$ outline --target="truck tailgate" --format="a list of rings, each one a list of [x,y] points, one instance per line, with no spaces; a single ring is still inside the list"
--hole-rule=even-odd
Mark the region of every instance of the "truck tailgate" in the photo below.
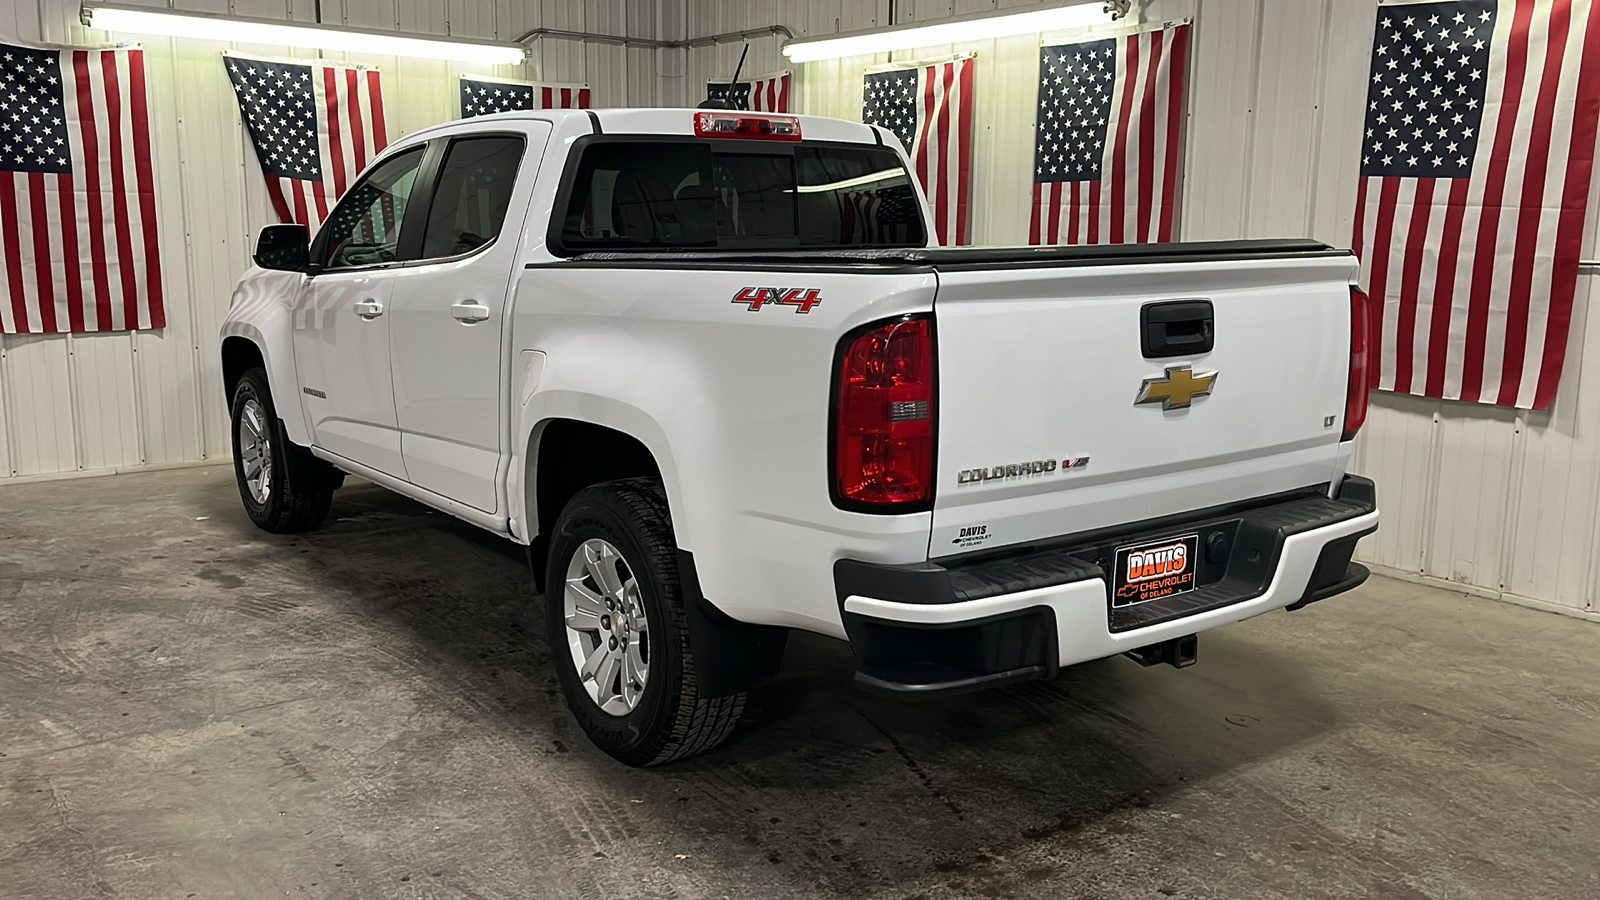
[[[1009,261],[984,251],[930,252],[940,282],[935,302],[938,366],[938,460],[930,557],[982,551],[1214,507],[1331,481],[1341,463],[1340,440],[1347,385],[1352,256],[1322,248],[1274,253],[1261,245],[1251,252],[1119,257],[1098,262],[1088,257],[1024,256]],[[1141,310],[1167,301],[1208,301],[1214,321],[1211,351],[1146,359]],[[1148,379],[1152,402],[1136,403]]]

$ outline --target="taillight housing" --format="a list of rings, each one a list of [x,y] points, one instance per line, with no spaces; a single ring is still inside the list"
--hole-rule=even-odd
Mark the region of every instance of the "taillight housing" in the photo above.
[[[1346,402],[1341,441],[1348,441],[1354,438],[1364,422],[1368,408],[1368,376],[1370,337],[1370,320],[1367,294],[1355,288],[1351,288],[1350,355]]]
[[[848,334],[841,345],[835,376],[833,412],[832,489],[834,503],[842,508],[870,512],[913,512],[931,508],[934,487],[935,415],[935,372],[933,323],[927,316],[908,316]]]
[[[791,116],[756,114],[741,112],[698,111],[694,115],[695,135],[703,138],[714,137],[787,141],[798,141],[802,138],[799,120]]]

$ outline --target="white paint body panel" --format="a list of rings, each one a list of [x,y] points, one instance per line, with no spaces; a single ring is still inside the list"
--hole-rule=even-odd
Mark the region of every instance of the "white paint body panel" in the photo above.
[[[1349,283],[1357,271],[1353,257],[941,272],[937,301],[939,388],[938,480],[931,557],[975,550],[958,538],[963,527],[985,525],[990,539],[983,549],[1155,518],[1336,480],[1349,360]],[[1143,359],[1139,341],[1141,308],[1148,302],[1209,299],[1215,314],[1214,350],[1195,356]],[[1143,380],[1182,364],[1217,375],[1210,395],[1196,397],[1188,409],[1163,410],[1161,403],[1133,405]],[[1089,465],[1006,479],[958,483],[960,470],[1086,456]]]
[[[498,479],[503,453],[508,394],[505,370],[504,327],[514,272],[518,269],[519,241],[535,181],[533,175],[542,159],[551,127],[549,122],[522,120],[496,127],[495,133],[518,132],[527,143],[500,237],[476,253],[458,259],[396,269],[390,310],[394,399],[406,474],[411,482],[488,513],[502,511]],[[487,308],[489,317],[478,322],[456,319],[451,306],[469,300]]]
[[[308,426],[316,445],[390,475],[404,477],[400,435],[395,413],[393,381],[390,369],[390,305],[394,282],[393,270],[365,269],[327,272],[307,280],[295,304],[293,316],[295,360]],[[357,303],[379,303],[385,312],[372,318],[357,314]],[[326,396],[306,393],[309,388]]]
[[[584,112],[546,111],[476,119],[418,132],[407,141],[504,128],[549,127],[549,149],[536,166],[526,159],[508,220],[524,223],[474,261],[398,267],[391,307],[409,310],[390,327],[402,430],[409,412],[430,411],[423,444],[407,444],[403,476],[326,446],[318,455],[494,532],[530,542],[539,517],[530,485],[542,432],[559,418],[593,423],[631,435],[649,449],[662,473],[679,546],[693,554],[703,595],[735,619],[844,636],[832,572],[840,558],[899,565],[926,561],[941,529],[974,512],[1006,525],[1007,544],[1331,481],[1344,460],[1336,429],[1322,429],[1322,416],[1342,412],[1347,353],[1349,264],[1346,260],[1024,269],[942,275],[927,267],[844,266],[650,268],[638,263],[572,264],[553,257],[544,241],[570,142],[594,129]],[[876,516],[837,509],[829,494],[830,397],[835,356],[844,333],[904,313],[935,315],[939,345],[939,505],[931,512]],[[1213,355],[1224,372],[1215,395],[1181,419],[1130,405],[1141,378],[1161,371],[1138,357],[1137,312],[1143,300],[1194,296],[1197,288],[1215,298],[1228,335]],[[1036,491],[1002,484],[980,494],[953,490],[959,467],[1047,457],[1069,441],[1100,441],[1103,448],[1066,449],[1100,458],[1100,482],[1061,480],[1072,490]],[[495,277],[509,280],[509,303],[481,323],[435,329],[426,316],[461,290],[490,290]],[[597,114],[606,132],[691,134],[687,110],[604,110]],[[822,303],[805,315],[773,304],[755,313],[732,298],[749,285],[819,289]],[[875,144],[873,132],[858,124],[800,117],[805,137]],[[493,496],[479,485],[493,452]],[[993,397],[995,373],[1011,390],[1009,400]],[[1310,569],[1279,572],[1303,588]],[[1292,583],[1271,596],[1288,604]],[[1132,426],[1148,411],[1147,434]]]

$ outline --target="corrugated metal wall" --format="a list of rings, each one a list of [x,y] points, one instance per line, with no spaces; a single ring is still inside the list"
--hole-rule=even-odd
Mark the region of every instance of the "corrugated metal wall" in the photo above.
[[[254,230],[274,219],[219,55],[229,44],[141,37],[147,56],[159,219],[169,326],[160,331],[125,334],[0,336],[0,479],[179,463],[226,456],[230,451],[215,338],[234,283],[246,266]],[[591,84],[596,105],[633,106],[681,103],[681,77],[658,78],[656,50],[596,42],[539,39],[526,66],[500,67],[388,57],[340,56],[382,69],[390,134],[398,135],[455,117],[458,74],[474,73]],[[658,32],[656,0],[322,0],[324,21],[366,27],[511,40],[538,26],[650,38]],[[101,43],[120,38],[81,28],[77,0],[17,0],[0,4],[0,39],[55,43]],[[315,0],[177,0],[178,8],[314,22]],[[231,49],[273,57],[316,56],[286,47],[240,46]],[[156,8],[170,5],[162,0],[142,0]]]
[[[171,327],[159,333],[0,338],[0,478],[196,460],[228,453],[214,335],[233,282],[246,263],[249,234],[269,218],[264,192],[252,166],[215,44],[152,40],[148,48]],[[1354,466],[1379,480],[1386,517],[1383,530],[1363,545],[1362,556],[1391,570],[1596,619],[1600,526],[1600,371],[1589,357],[1591,278],[1581,282],[1566,375],[1552,410],[1532,414],[1378,394]],[[1361,111],[1375,0],[1152,0],[1135,6],[1135,21],[1156,22],[1193,16],[1196,26],[1182,228],[1184,239],[1306,235],[1344,246],[1350,234]],[[784,24],[800,37],[1032,4],[987,0],[460,0],[323,0],[326,19],[356,25],[510,39],[538,26],[666,38],[692,37]],[[1017,242],[1026,236],[1037,36],[922,49],[901,58],[977,49],[978,135],[975,154],[975,236],[981,242]],[[523,75],[554,81],[588,81],[599,105],[675,105],[700,99],[704,80],[731,75],[742,46],[725,44],[676,53],[544,39]],[[861,70],[887,56],[785,66],[778,37],[752,40],[746,73],[795,69],[798,111],[859,118]],[[382,58],[358,60],[384,69],[392,128],[406,132],[453,116],[455,74],[476,69],[458,64]],[[25,40],[90,41],[100,38],[76,26],[77,4],[61,0],[22,0],[0,11],[0,31]],[[314,0],[182,0],[179,6],[310,21]],[[284,48],[247,48],[278,56],[296,55]]]
[[[1587,312],[1594,278],[1581,280],[1566,372],[1553,409],[1535,414],[1375,393],[1370,421],[1358,444],[1353,468],[1378,480],[1385,520],[1382,530],[1363,544],[1360,555],[1390,571],[1599,620],[1595,600],[1600,563],[1600,364],[1585,348],[1600,344]],[[1190,240],[1303,235],[1348,247],[1353,217],[1356,164],[1376,0],[1135,0],[1133,20],[1150,24],[1192,16],[1196,27],[1181,235]],[[1038,35],[929,48],[894,55],[903,60],[976,49],[977,129],[974,181],[975,237],[978,242],[1024,242],[1028,218]],[[690,34],[736,30],[780,22],[802,37],[1039,3],[986,0],[810,0],[804,2],[689,0]],[[888,55],[795,65],[800,112],[860,118],[862,69]],[[687,87],[698,98],[708,77],[731,75],[740,47],[730,45],[689,51]],[[776,38],[754,41],[745,70],[756,74],[785,67]],[[1587,257],[1596,257],[1592,213]]]

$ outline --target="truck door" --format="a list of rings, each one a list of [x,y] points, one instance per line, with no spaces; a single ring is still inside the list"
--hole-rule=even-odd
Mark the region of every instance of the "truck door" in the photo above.
[[[303,403],[316,444],[351,460],[398,477],[404,477],[390,368],[390,320],[388,313],[396,262],[401,255],[401,227],[426,148],[419,146],[389,158],[372,169],[347,191],[324,225],[313,247],[313,262],[321,265],[297,299],[293,320],[295,359]]]
[[[475,133],[452,138],[444,148],[425,220],[420,258],[396,274],[392,297],[392,369],[403,460],[411,482],[485,512],[497,512],[496,474],[502,451],[502,420],[507,403],[502,341],[509,283],[518,258],[519,239],[536,169],[550,130],[549,123],[517,123],[517,131]]]

